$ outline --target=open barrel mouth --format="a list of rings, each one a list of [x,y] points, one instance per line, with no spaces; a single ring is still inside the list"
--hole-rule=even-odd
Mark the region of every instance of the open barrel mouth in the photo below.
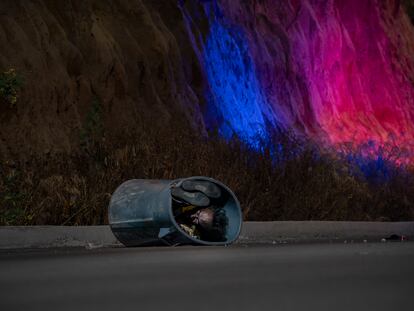
[[[196,176],[172,181],[164,180],[151,180],[137,179],[128,181],[119,186],[112,196],[108,212],[111,228],[116,237],[126,246],[152,245],[179,245],[183,244],[204,245],[225,245],[234,242],[237,238],[241,230],[242,216],[240,205],[234,193],[226,186],[220,182],[208,177]]]

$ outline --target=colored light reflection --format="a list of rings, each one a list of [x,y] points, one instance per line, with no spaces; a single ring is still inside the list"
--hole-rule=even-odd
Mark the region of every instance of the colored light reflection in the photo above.
[[[269,136],[268,127],[294,128],[298,133],[307,135],[313,140],[342,152],[341,144],[353,145],[349,150],[350,154],[357,154],[375,164],[365,165],[362,160],[354,160],[364,171],[377,170],[385,163],[393,163],[399,165],[412,165],[414,161],[414,89],[411,78],[413,65],[410,38],[414,32],[402,15],[392,15],[393,24],[388,24],[386,17],[391,11],[385,6],[379,8],[377,2],[372,0],[363,1],[351,0],[345,5],[341,2],[317,2],[302,7],[282,45],[270,29],[283,29],[284,25],[280,18],[284,14],[274,14],[273,0],[264,0],[254,5],[267,23],[249,22],[251,6],[227,0],[216,1],[205,1],[214,13],[202,53],[211,93],[207,100],[210,106],[205,118],[218,121],[220,132],[226,139],[235,134],[255,146]],[[289,46],[288,59],[276,55],[283,45]],[[281,6],[281,11],[291,15],[290,6]],[[398,48],[404,45],[408,48],[404,51]]]
[[[226,25],[224,21],[215,20],[211,25],[210,32],[205,43],[204,55],[208,80],[212,94],[212,97],[209,104],[213,106],[215,111],[218,115],[213,116],[222,120],[219,129],[220,133],[226,138],[230,138],[234,135],[236,135],[253,146],[258,147],[259,142],[267,139],[267,135],[266,126],[267,122],[264,113],[265,99],[260,88],[249,51],[247,43],[240,29],[231,28]]]

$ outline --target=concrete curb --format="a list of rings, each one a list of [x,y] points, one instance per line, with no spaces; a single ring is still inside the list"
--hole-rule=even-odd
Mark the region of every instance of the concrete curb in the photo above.
[[[414,222],[358,222],[336,221],[277,221],[275,222],[246,222],[237,243],[273,243],[300,242],[325,242],[334,241],[349,242],[378,241],[388,238],[392,235],[404,236],[407,240],[414,240]]]
[[[409,240],[414,240],[414,222],[396,222],[392,223],[378,222],[346,222],[324,221],[278,221],[274,222],[245,222],[239,238],[236,244],[261,243],[268,243],[272,244],[294,242],[345,242],[380,241],[393,235],[404,236]],[[74,247],[85,247],[89,249],[104,247],[117,247],[121,246],[108,226],[11,226],[0,227],[0,249]]]
[[[0,249],[31,248],[44,248],[67,247],[79,247],[94,248],[118,246],[121,245],[114,236],[109,226],[8,226],[4,227],[0,227]]]

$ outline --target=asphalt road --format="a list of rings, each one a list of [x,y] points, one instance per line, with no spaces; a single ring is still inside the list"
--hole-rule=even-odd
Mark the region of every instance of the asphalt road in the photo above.
[[[353,310],[414,310],[414,242],[388,242],[384,243],[346,244],[258,245],[223,247],[197,247],[73,250],[57,250],[6,252],[0,253],[0,310],[191,310]]]

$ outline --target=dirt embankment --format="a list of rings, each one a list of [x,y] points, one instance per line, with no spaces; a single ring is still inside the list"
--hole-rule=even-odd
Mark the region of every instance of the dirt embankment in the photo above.
[[[24,83],[16,105],[14,107],[3,101],[0,105],[0,155],[7,158],[61,151],[69,153],[78,148],[82,139],[82,132],[94,132],[93,126],[105,128],[105,139],[114,139],[131,130],[136,130],[144,120],[160,126],[175,116],[180,109],[198,126],[203,126],[200,110],[199,93],[202,88],[199,66],[186,33],[181,13],[175,1],[142,1],[138,0],[122,1],[79,0],[65,1],[43,0],[8,0],[0,2],[0,72],[15,68],[17,73],[23,77]]]

